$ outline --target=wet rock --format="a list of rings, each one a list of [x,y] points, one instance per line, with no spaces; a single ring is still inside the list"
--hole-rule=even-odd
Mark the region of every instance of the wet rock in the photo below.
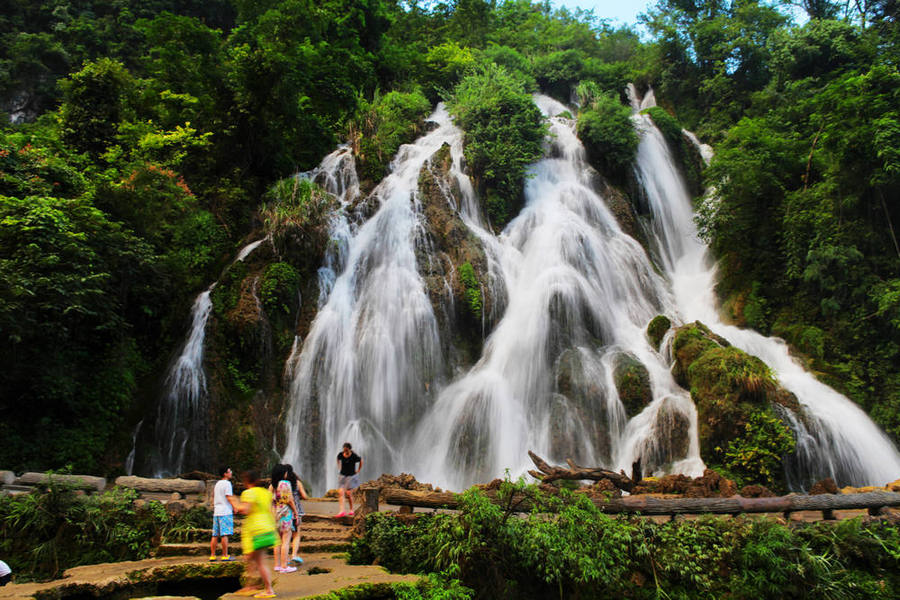
[[[449,145],[444,144],[421,169],[418,183],[424,234],[417,239],[416,252],[418,269],[422,276],[445,340],[452,341],[453,345],[445,350],[460,363],[467,365],[472,364],[480,354],[481,344],[491,327],[495,300],[492,294],[486,256],[482,244],[462,220],[456,208],[462,200],[457,182],[450,174],[452,159]]]
[[[810,488],[809,493],[810,495],[831,494],[837,494],[839,491],[835,481],[829,477],[817,482]]]
[[[609,461],[611,452],[609,426],[610,417],[607,408],[607,398],[600,382],[586,362],[592,359],[584,354],[581,350],[570,348],[561,353],[554,368],[556,375],[556,393],[550,400],[554,403],[551,418],[551,434],[552,458],[564,459],[571,458],[577,462],[588,459],[584,454],[586,445],[591,445],[602,462]],[[584,427],[586,439],[573,440],[563,425],[559,421],[562,417],[575,419]]]

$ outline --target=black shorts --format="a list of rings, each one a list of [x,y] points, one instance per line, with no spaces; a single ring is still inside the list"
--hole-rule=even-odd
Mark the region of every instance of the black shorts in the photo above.
[[[11,573],[7,573],[6,575],[0,576],[0,587],[4,586],[10,582],[11,580]]]

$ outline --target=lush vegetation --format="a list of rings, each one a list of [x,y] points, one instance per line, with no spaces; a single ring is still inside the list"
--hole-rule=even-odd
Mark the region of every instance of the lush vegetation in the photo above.
[[[427,130],[426,115],[443,99],[465,133],[465,156],[491,222],[498,230],[520,211],[527,165],[540,155],[545,127],[530,95],[539,90],[577,107],[578,130],[593,164],[611,181],[627,189],[637,140],[622,93],[626,81],[655,90],[660,106],[649,111],[698,196],[704,182],[718,193],[700,203],[700,228],[720,261],[720,295],[735,322],[784,337],[822,378],[856,400],[896,437],[900,434],[900,244],[900,128],[897,23],[889,2],[841,4],[827,0],[801,3],[807,18],[798,26],[787,5],[753,0],[660,0],[643,16],[649,39],[628,28],[615,29],[591,13],[565,11],[525,0],[456,0],[452,2],[239,0],[205,2],[72,0],[37,3],[14,0],[0,18],[0,110],[6,113],[0,138],[0,334],[5,351],[0,377],[0,464],[12,469],[72,466],[77,470],[110,473],[121,470],[134,424],[153,409],[162,375],[184,333],[186,316],[194,296],[216,280],[210,357],[222,421],[238,422],[217,461],[274,434],[245,424],[257,391],[278,394],[281,368],[294,338],[313,316],[297,306],[299,297],[312,298],[334,199],[293,177],[345,141],[356,156],[364,189],[383,178],[397,149]],[[716,145],[716,157],[702,177],[694,149],[679,132],[684,125]],[[765,417],[757,416],[737,424],[736,437],[765,437],[774,453],[782,444]],[[717,464],[738,469],[754,449],[722,441],[711,448]],[[239,245],[266,235],[273,241],[255,263],[229,265]],[[461,270],[471,313],[479,315],[484,299]]]
[[[20,582],[35,579],[57,578],[68,568],[80,565],[147,558],[152,550],[165,538],[179,541],[195,530],[208,527],[212,517],[205,507],[194,508],[175,518],[168,515],[162,503],[155,501],[137,501],[137,491],[127,488],[119,488],[89,496],[79,495],[65,484],[51,479],[50,486],[27,494],[0,497],[0,551]]]
[[[367,517],[365,538],[355,543],[350,557],[359,562],[378,561],[380,565],[399,572],[438,573],[471,589],[474,598],[742,598],[894,598],[900,589],[900,529],[883,521],[865,524],[859,519],[834,523],[799,524],[789,527],[771,519],[747,518],[725,519],[710,517],[697,520],[660,523],[641,518],[612,518],[605,515],[584,495],[561,490],[559,496],[543,497],[534,489],[506,483],[500,490],[498,504],[473,489],[462,495],[459,514],[425,514],[410,522],[388,513],[377,513]],[[515,491],[529,495],[537,505],[533,513],[522,516],[511,513],[509,501]]]

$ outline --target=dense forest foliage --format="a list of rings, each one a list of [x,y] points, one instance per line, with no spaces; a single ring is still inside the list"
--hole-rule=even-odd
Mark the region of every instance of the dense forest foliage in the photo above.
[[[661,0],[642,17],[648,37],[628,28],[613,28],[597,14],[556,10],[550,4],[525,0],[458,0],[450,3],[385,0],[151,0],[10,0],[0,22],[0,283],[0,332],[3,360],[0,372],[0,465],[11,469],[71,466],[81,471],[116,472],[129,446],[131,428],[159,395],[160,379],[185,330],[191,299],[216,279],[241,243],[273,223],[305,219],[302,205],[286,216],[271,203],[275,182],[312,167],[341,141],[351,144],[365,188],[382,178],[396,149],[419,134],[434,103],[443,99],[466,133],[466,157],[494,228],[501,228],[520,209],[525,166],[539,156],[544,127],[528,94],[538,90],[580,105],[578,130],[595,164],[610,180],[627,187],[637,139],[623,104],[625,83],[654,88],[661,108],[650,114],[677,149],[680,126],[693,130],[717,149],[703,182],[717,193],[699,201],[701,230],[721,262],[720,294],[734,322],[784,337],[820,376],[866,408],[895,438],[900,435],[900,162],[900,37],[894,0],[848,3],[804,0],[799,7],[752,0]],[[279,288],[307,275],[284,265],[273,276],[269,300],[277,305]]]

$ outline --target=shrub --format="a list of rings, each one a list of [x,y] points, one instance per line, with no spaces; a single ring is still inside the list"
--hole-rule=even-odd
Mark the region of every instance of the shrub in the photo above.
[[[159,540],[167,524],[166,512],[161,503],[153,501],[140,507],[136,506],[137,492],[127,488],[117,488],[94,496],[79,496],[69,487],[52,479],[47,487],[28,494],[0,498],[0,554],[7,560],[20,581],[32,579],[48,579],[58,577],[64,570],[78,565],[146,558]]]
[[[521,204],[526,167],[541,156],[541,144],[545,130],[541,114],[519,80],[512,76],[502,67],[492,64],[463,79],[456,89],[449,107],[458,124],[465,132],[465,157],[480,187],[487,197],[495,195],[492,223],[496,227],[501,227],[518,212]]]
[[[350,137],[359,161],[359,170],[362,177],[377,182],[385,175],[388,164],[399,148],[401,144],[413,141],[424,129],[424,120],[431,109],[431,104],[419,88],[407,93],[394,91],[382,96],[377,91],[372,101],[362,100],[356,115],[350,125]]]
[[[612,95],[601,93],[590,99],[590,104],[585,107],[579,115],[577,127],[578,136],[584,145],[590,162],[605,175],[618,182],[624,181],[636,154],[639,140],[631,119],[631,111]]]

